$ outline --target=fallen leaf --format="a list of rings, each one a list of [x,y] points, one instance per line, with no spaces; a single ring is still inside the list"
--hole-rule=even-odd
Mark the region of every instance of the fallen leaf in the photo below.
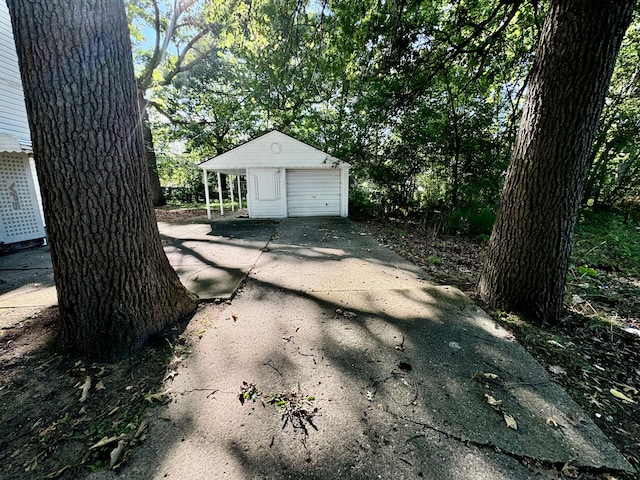
[[[144,419],[139,426],[133,438],[136,439],[138,439],[143,433],[148,425],[149,421],[148,419]]]
[[[624,401],[628,403],[637,403],[637,402],[633,400],[633,399],[621,392],[617,390],[612,388],[611,390],[610,388],[610,393],[615,397]]]
[[[95,388],[96,392],[98,390],[102,390],[106,389],[102,380],[101,380],[96,384]]]
[[[166,374],[162,381],[165,382],[170,379],[173,379],[177,374],[177,372],[176,371],[172,371]]]
[[[44,437],[56,429],[56,423],[52,424],[48,427],[39,433],[40,438],[41,437]]]
[[[483,394],[486,399],[488,404],[498,411],[501,411],[502,407],[502,400],[497,400],[492,396],[488,394]]]
[[[563,466],[561,473],[566,478],[577,478],[580,474],[579,470],[575,467],[567,463]]]
[[[127,436],[126,434],[121,434],[121,435],[109,437],[105,436],[99,441],[95,444],[90,447],[89,446],[89,450],[97,449],[113,443],[118,442],[128,437]]]
[[[145,400],[151,403],[155,402],[162,403],[164,402],[169,393],[169,390],[168,390],[164,392],[158,392],[153,394],[149,394],[145,396]]]
[[[597,394],[594,393],[594,394],[587,396],[588,399],[590,404],[594,404],[595,405],[599,408],[603,408],[603,405],[597,399]]]
[[[518,430],[518,426],[516,421],[514,417],[506,413],[502,413],[507,426],[515,430]]]
[[[63,473],[68,469],[72,467],[69,465],[66,466],[45,476],[44,478],[47,479],[54,479],[60,477],[62,473]]]
[[[583,303],[585,303],[585,300],[584,300],[579,296],[575,294],[573,294],[571,300],[571,304],[574,306]]]
[[[117,447],[110,452],[110,468],[112,469],[118,465],[119,465],[125,447],[127,442],[124,440],[120,440]]]
[[[613,382],[613,383],[621,388],[626,393],[631,393],[635,395],[636,395],[640,392],[635,388],[626,384],[619,383],[617,382]]]
[[[567,374],[566,370],[561,367],[557,365],[552,365],[554,366],[550,366],[549,369],[552,373],[559,375],[565,375]]]
[[[473,379],[474,379],[481,383],[486,380],[491,381],[499,381],[501,380],[499,376],[493,373],[478,372],[474,374]],[[482,384],[488,387],[488,384]]]
[[[560,426],[553,418],[549,417],[546,420],[546,424],[554,428],[559,428]]]
[[[83,384],[80,388],[82,389],[82,393],[79,402],[84,402],[88,399],[91,386],[91,377],[87,376]]]
[[[617,477],[615,477],[609,473],[604,473],[602,477],[603,479],[604,480],[617,480]]]

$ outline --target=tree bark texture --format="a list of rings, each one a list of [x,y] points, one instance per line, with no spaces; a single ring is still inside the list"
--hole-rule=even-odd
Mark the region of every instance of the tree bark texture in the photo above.
[[[544,24],[529,85],[529,90],[503,190],[501,204],[488,247],[479,283],[479,292],[483,300],[495,308],[517,312],[539,323],[557,323],[563,311],[563,295],[570,257],[574,227],[590,162],[590,151],[621,42],[630,23],[635,0],[553,0]]]
[[[10,0],[8,4],[13,24],[32,135],[34,154],[41,185],[62,323],[61,338],[64,344],[90,358],[114,360],[134,350],[148,338],[194,311],[196,303],[180,282],[163,251],[149,194],[149,180],[143,154],[142,135],[126,14],[122,0]]]

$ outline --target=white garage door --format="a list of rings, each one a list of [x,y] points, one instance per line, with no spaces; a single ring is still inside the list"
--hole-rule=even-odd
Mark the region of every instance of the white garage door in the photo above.
[[[339,169],[316,169],[314,170],[287,170],[286,174],[287,188],[287,205],[289,217],[320,216],[340,216],[340,197],[341,193],[340,182],[341,177]]]

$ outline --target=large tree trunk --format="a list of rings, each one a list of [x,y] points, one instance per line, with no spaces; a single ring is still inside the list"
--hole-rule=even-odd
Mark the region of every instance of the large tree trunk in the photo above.
[[[479,293],[484,300],[495,308],[518,312],[537,322],[557,323],[563,311],[563,294],[570,256],[574,227],[582,195],[584,180],[589,168],[589,154],[621,41],[630,23],[635,0],[553,0],[545,21],[529,86],[529,91],[503,191],[501,205],[489,244],[479,284]]]
[[[115,359],[139,347],[146,339],[194,311],[195,302],[181,284],[163,251],[149,195],[149,180],[143,157],[143,148],[129,34],[124,6],[121,0],[8,0],[12,20],[33,140],[34,155],[41,184],[62,324],[61,338],[66,345],[91,358]]]

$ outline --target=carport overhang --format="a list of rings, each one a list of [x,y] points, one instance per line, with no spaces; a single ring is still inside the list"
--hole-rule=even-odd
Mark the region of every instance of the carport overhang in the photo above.
[[[242,169],[210,169],[201,167],[203,171],[203,180],[205,188],[205,199],[208,219],[211,219],[211,209],[210,194],[208,178],[210,173],[216,173],[218,196],[220,207],[220,214],[224,216],[224,210],[221,184],[221,175],[236,175],[237,180],[239,207],[242,209],[242,193],[240,180],[242,176],[246,176],[247,172],[246,168]],[[233,183],[230,184],[230,189],[232,201],[232,211],[235,207]]]

